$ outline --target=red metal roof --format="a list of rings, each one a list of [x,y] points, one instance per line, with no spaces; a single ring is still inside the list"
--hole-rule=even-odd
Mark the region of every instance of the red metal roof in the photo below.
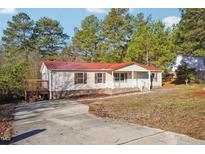
[[[113,70],[120,69],[120,68],[134,64],[136,64],[140,66],[149,70],[159,70],[157,71],[161,70],[157,68],[156,67],[144,65],[142,64],[138,64],[133,62],[121,63],[117,63],[113,64],[109,63],[98,63],[80,62],[76,62],[58,61],[45,61],[43,62],[48,69],[55,70]]]

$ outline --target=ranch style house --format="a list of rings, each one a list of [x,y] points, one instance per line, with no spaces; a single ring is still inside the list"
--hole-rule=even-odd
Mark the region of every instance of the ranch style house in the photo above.
[[[158,68],[151,66],[146,65],[132,62],[110,64],[112,63],[100,63],[78,62],[54,61],[43,61],[40,71],[42,76],[42,80],[48,80],[49,90],[49,98],[52,99],[66,98],[69,97],[82,95],[109,94],[107,95],[139,91],[150,90],[151,88],[160,87],[162,86],[162,71]]]

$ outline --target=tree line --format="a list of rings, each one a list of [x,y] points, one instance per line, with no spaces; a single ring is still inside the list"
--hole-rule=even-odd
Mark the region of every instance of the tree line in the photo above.
[[[41,18],[37,21],[32,20],[26,13],[19,13],[13,16],[11,21],[8,21],[7,26],[3,31],[3,34],[0,45],[0,97],[4,95],[9,96],[14,96],[19,94],[23,88],[23,80],[29,78],[39,78],[39,72],[40,62],[47,59],[52,60],[86,61],[93,62],[109,62],[114,63],[132,61],[149,65],[153,65],[162,69],[168,71],[173,64],[177,54],[201,55],[205,55],[205,9],[180,9],[181,15],[181,19],[179,23],[169,28],[167,28],[161,20],[153,20],[151,16],[145,17],[143,13],[139,13],[136,15],[129,14],[129,9],[119,9],[115,8],[110,10],[106,16],[101,20],[94,15],[87,16],[81,21],[81,25],[75,28],[73,38],[67,35],[59,21],[44,17]]]

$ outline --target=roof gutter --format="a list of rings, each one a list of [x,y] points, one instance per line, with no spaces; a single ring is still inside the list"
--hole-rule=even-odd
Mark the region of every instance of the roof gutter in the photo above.
[[[137,63],[131,63],[125,66],[122,66],[115,69],[50,69],[44,64],[47,68],[48,70],[59,71],[114,71],[120,69],[124,67],[130,66],[135,64],[136,65],[145,69],[149,71],[161,71],[162,73],[162,70],[152,70],[142,66]]]
[[[114,69],[49,69],[48,67],[48,70],[55,71],[111,71]]]

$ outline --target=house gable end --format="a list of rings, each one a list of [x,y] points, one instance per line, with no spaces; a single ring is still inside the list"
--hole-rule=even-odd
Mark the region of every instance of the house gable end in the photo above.
[[[40,69],[41,74],[43,71],[48,69],[44,63],[42,63]]]
[[[119,69],[114,70],[116,71],[135,71],[148,72],[149,70],[136,64],[131,64],[133,65],[126,66]]]

